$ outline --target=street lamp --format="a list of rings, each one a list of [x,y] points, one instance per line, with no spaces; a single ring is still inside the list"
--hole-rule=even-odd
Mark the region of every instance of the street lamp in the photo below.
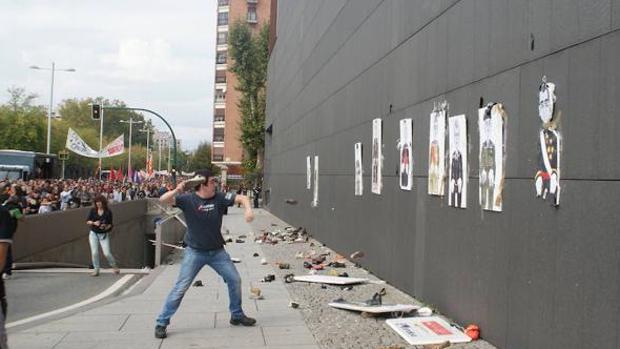
[[[118,122],[125,123],[129,123],[129,141],[128,162],[128,176],[132,176],[131,175],[131,155],[132,135],[132,125],[135,124],[140,124],[144,122],[142,121],[133,121],[132,117],[131,116],[129,120],[121,120]],[[130,180],[132,181],[134,180],[130,177]]]
[[[51,68],[46,68],[33,65],[28,68],[38,70],[49,70],[52,72],[51,77],[51,84],[50,101],[48,113],[47,134],[47,140],[46,153],[50,155],[51,135],[51,123],[53,103],[53,99],[54,81],[55,71],[73,72],[77,71],[73,68],[63,69],[55,69],[55,62],[52,62]]]
[[[138,130],[143,133],[147,133],[146,148],[146,161],[145,168],[147,171],[148,173],[148,165],[150,157],[150,143],[149,145],[150,137],[150,124],[145,124],[143,128],[143,129]]]

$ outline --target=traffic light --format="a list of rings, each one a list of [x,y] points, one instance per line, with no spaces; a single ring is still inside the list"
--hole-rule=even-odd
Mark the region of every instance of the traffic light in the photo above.
[[[102,109],[100,104],[92,104],[91,115],[92,119],[96,120],[100,120],[101,119],[101,115]]]

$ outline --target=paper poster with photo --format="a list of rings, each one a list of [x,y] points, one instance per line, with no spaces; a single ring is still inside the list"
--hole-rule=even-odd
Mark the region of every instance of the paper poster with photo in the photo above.
[[[539,88],[539,116],[542,122],[542,126],[538,136],[539,150],[539,160],[535,180],[536,197],[545,200],[549,200],[553,206],[559,206],[560,198],[560,160],[562,140],[559,128],[559,118],[555,109],[556,96],[555,95],[555,84],[546,82],[546,78],[543,77],[543,81]]]
[[[354,144],[354,162],[355,160],[354,167],[354,185],[355,183],[354,190],[355,196],[363,196],[363,168],[362,164],[363,157],[362,150],[362,144],[363,143],[359,142]]]
[[[306,184],[306,189],[309,190],[311,189],[312,179],[312,170],[311,157],[307,155],[306,162],[307,167],[306,170],[307,179]]]
[[[479,109],[478,121],[480,137],[479,160],[479,201],[483,210],[502,212],[505,163],[506,121],[507,116],[501,103],[490,103],[485,107]]]
[[[315,154],[314,159],[314,171],[313,176],[314,180],[313,195],[312,207],[317,207],[318,205],[319,191],[318,187],[319,185],[319,156]]]
[[[449,159],[448,174],[448,185],[449,195],[448,202],[449,206],[460,208],[467,208],[467,184],[468,180],[467,143],[467,121],[465,115],[457,115],[448,119],[449,123],[449,148],[448,153]]]
[[[412,172],[413,168],[412,145],[412,119],[410,118],[400,120],[400,130],[399,153],[399,176],[400,188],[404,190],[411,190],[413,186],[413,174]]]
[[[376,194],[381,194],[382,186],[382,163],[383,159],[382,152],[382,120],[379,118],[373,120],[372,145],[371,177],[371,191]]]
[[[444,196],[445,168],[445,138],[446,114],[446,109],[437,107],[430,115],[430,127],[429,150],[429,161],[428,184],[428,194],[431,195]]]

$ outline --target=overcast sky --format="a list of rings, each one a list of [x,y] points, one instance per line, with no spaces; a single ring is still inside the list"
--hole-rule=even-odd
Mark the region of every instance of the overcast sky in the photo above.
[[[57,72],[55,77],[54,98],[55,106],[65,98],[101,97],[123,100],[130,106],[151,109],[165,117],[171,124],[184,149],[194,149],[200,141],[211,140],[211,134],[215,40],[216,0],[185,0],[179,1],[147,0],[71,0],[32,1],[28,0],[0,0],[0,104],[8,100],[7,89],[12,86],[23,87],[29,92],[38,94],[37,104],[49,105],[51,72],[28,69],[31,65],[51,67],[51,61],[56,62],[56,68],[76,68],[76,73]],[[163,123],[153,120],[158,129],[165,129]]]

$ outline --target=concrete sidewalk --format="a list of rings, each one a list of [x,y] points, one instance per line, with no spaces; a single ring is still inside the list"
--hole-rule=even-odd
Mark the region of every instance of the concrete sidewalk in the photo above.
[[[168,330],[168,338],[161,340],[155,339],[153,334],[156,317],[174,283],[180,268],[179,264],[164,266],[158,276],[141,294],[129,297],[19,332],[9,332],[9,343],[12,348],[36,349],[101,348],[145,348],[287,348],[314,349],[319,347],[305,323],[299,310],[288,308],[289,294],[281,279],[271,283],[258,283],[266,274],[274,273],[273,266],[260,265],[260,257],[252,257],[254,252],[262,253],[248,236],[247,243],[229,243],[226,248],[230,255],[243,260],[237,266],[243,281],[243,310],[250,316],[257,318],[257,327],[234,327],[229,324],[228,299],[226,285],[216,273],[206,266],[196,278],[203,281],[204,287],[190,287],[177,314],[173,317]],[[241,214],[225,216],[224,226],[233,235],[247,234],[253,229],[244,222]],[[250,285],[261,288],[265,299],[256,301],[248,299]],[[257,215],[266,215],[264,211],[258,209]]]

